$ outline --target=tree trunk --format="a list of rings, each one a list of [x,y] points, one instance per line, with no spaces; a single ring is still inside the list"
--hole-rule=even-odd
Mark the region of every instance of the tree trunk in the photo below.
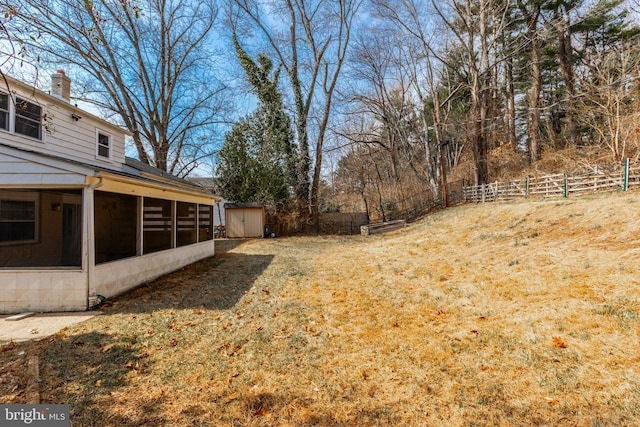
[[[538,37],[534,22],[530,28],[532,48],[531,56],[532,60],[531,66],[532,78],[531,87],[529,93],[529,108],[528,113],[529,117],[528,124],[528,141],[530,158],[531,164],[540,159],[540,113],[539,102],[541,90],[541,57]]]
[[[558,37],[558,55],[562,74],[565,85],[565,91],[564,95],[566,104],[565,119],[565,132],[566,136],[565,141],[565,146],[576,146],[577,138],[574,97],[574,93],[573,52],[570,29],[569,13],[566,10],[563,18],[556,10],[556,17],[555,15]]]
[[[529,158],[532,164],[540,159],[540,144],[541,140],[540,125],[540,95],[542,86],[541,65],[541,52],[539,36],[537,26],[541,11],[539,5],[534,5],[534,9],[531,13],[523,2],[518,1],[519,8],[527,20],[528,37],[531,43],[531,50],[530,54],[531,62],[531,86],[528,95],[528,114],[527,127]]]
[[[515,90],[513,76],[513,59],[510,55],[505,62],[505,82],[506,86],[505,95],[505,121],[507,137],[508,142],[512,149],[512,150],[517,151],[516,125],[515,120]]]
[[[476,90],[477,91],[476,106],[478,114],[475,126],[474,136],[478,153],[477,160],[477,179],[479,184],[485,184],[489,182],[488,161],[488,146],[486,122],[490,99],[491,68],[489,66],[489,59],[487,9],[483,4],[480,11],[480,21],[479,23],[480,33],[481,61],[479,70],[475,70],[477,75],[476,79],[477,83]]]

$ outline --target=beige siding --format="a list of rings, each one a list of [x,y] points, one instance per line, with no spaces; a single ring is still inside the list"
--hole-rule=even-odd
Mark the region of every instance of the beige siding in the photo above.
[[[226,237],[233,238],[244,237],[244,209],[225,209],[226,227]]]
[[[263,237],[263,213],[262,209],[249,208],[244,210],[244,231],[245,237]]]

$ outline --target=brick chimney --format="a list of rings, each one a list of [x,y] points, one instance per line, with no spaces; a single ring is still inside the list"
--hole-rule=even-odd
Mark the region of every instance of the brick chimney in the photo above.
[[[68,102],[70,102],[70,92],[71,80],[68,78],[63,70],[57,70],[57,72],[51,75],[51,95],[55,96]]]

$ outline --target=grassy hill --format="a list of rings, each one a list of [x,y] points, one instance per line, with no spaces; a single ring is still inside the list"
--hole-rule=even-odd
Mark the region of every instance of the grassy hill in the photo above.
[[[24,366],[19,351],[40,354],[43,402],[71,403],[74,425],[213,425],[217,426],[380,425],[559,425],[576,426],[633,425],[640,421],[640,193],[615,194],[565,200],[528,201],[462,206],[441,211],[394,233],[365,237],[307,237],[244,241],[216,241],[221,253],[106,304],[103,315],[62,332],[47,342],[22,344],[0,354],[2,366]],[[24,397],[19,387],[1,398],[0,402],[20,402]]]

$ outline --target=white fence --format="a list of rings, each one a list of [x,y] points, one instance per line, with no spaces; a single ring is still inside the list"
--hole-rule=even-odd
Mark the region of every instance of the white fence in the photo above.
[[[609,173],[603,172],[595,172],[577,175],[569,175],[565,173],[548,175],[537,177],[527,177],[518,181],[499,182],[463,188],[464,200],[468,202],[487,202],[499,200],[508,200],[523,197],[567,197],[571,194],[578,194],[588,192],[619,190],[625,191],[631,186],[640,186],[640,165],[630,165],[629,159],[625,159],[623,171]]]

